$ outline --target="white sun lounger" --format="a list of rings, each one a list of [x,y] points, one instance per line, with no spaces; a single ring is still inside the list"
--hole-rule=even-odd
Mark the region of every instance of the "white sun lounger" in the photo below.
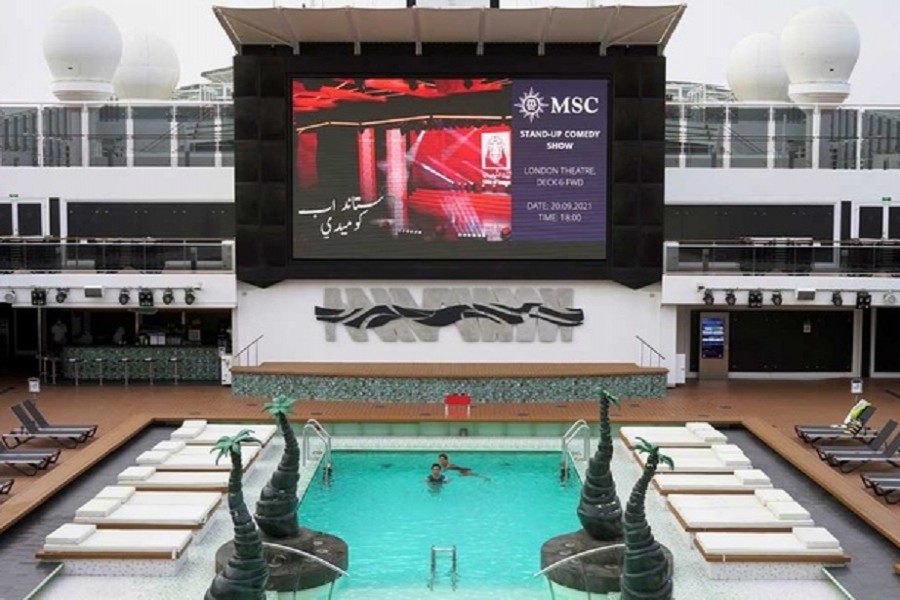
[[[218,451],[212,452],[212,446],[186,446],[183,441],[170,440],[159,443],[150,450],[139,455],[135,461],[141,466],[152,466],[159,470],[192,471],[226,471],[231,469],[231,460],[226,456],[216,462]],[[243,445],[241,449],[243,468],[247,469],[259,453],[260,448],[256,445]]]
[[[719,474],[711,473],[692,474],[686,473],[657,473],[653,480],[653,485],[661,495],[667,495],[672,493],[687,494],[751,494],[757,489],[763,489],[772,488],[772,484],[767,475],[759,469],[740,469],[730,473]]]
[[[670,506],[682,510],[688,508],[697,508],[706,507],[714,510],[718,508],[752,508],[760,506],[766,506],[773,502],[796,502],[785,490],[770,488],[766,489],[755,490],[753,494],[730,495],[714,494],[671,494],[666,497]]]
[[[35,554],[39,560],[64,561],[67,573],[82,575],[172,575],[178,571],[186,559],[185,551],[193,538],[191,530],[185,529],[99,529],[94,525],[70,523],[62,526],[47,536],[43,548]]]
[[[186,529],[199,530],[204,528],[221,501],[221,494],[204,492],[193,494],[189,492],[138,492],[132,487],[107,486],[101,493],[103,497],[96,497],[80,507],[76,512],[75,523],[91,523],[103,528],[135,528]],[[152,505],[147,502],[152,499],[158,503]]]
[[[670,503],[670,510],[684,530],[689,532],[710,531],[739,531],[743,530],[760,531],[771,531],[790,530],[795,527],[807,527],[815,525],[810,514],[796,502],[777,502],[758,503],[754,506],[736,507],[720,506],[716,507],[706,506],[688,506],[680,507]]]
[[[664,448],[660,451],[674,461],[674,469],[663,463],[659,465],[659,472],[688,473],[732,473],[736,470],[750,469],[752,466],[751,462],[737,445],[722,444],[705,448]],[[643,468],[646,463],[647,454],[634,452],[636,458]]]
[[[139,491],[214,491],[223,492],[227,491],[229,475],[228,471],[198,471],[190,472],[168,471],[160,471],[152,466],[137,466],[127,468],[118,475],[117,482],[121,485],[134,487]]]
[[[216,491],[139,491],[133,486],[114,485],[104,487],[94,498],[118,499],[133,505],[163,505],[167,504],[178,505],[200,505],[213,509],[220,504],[223,494]]]
[[[252,431],[252,436],[260,440],[263,445],[267,445],[277,431],[277,426],[272,424],[246,423],[233,424],[209,423],[204,420],[185,420],[181,427],[172,433],[171,438],[175,440],[180,440],[190,445],[213,445],[223,436],[233,436],[245,429]]]
[[[709,447],[714,445],[727,443],[727,437],[709,424],[704,422],[697,423],[687,423],[683,426],[625,426],[620,429],[619,435],[629,449],[639,443],[638,436],[646,441],[662,447]]]
[[[801,527],[788,532],[765,532],[757,533],[735,532],[704,532],[695,534],[694,543],[706,562],[709,576],[714,579],[819,579],[824,577],[822,567],[846,565],[850,560],[841,547],[839,541],[826,529],[818,527]]]

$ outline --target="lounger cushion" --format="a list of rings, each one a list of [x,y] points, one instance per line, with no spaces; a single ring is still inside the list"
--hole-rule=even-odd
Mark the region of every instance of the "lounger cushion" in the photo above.
[[[189,420],[184,420],[181,427],[199,427],[203,428],[207,426],[208,422],[206,420],[198,419],[193,419]]]
[[[146,451],[139,455],[135,461],[140,465],[154,465],[159,464],[166,460],[171,454],[171,452],[165,451]]]
[[[94,531],[88,537],[77,544],[66,544],[50,543],[49,538],[44,547],[44,553],[64,552],[104,553],[114,557],[129,553],[146,552],[167,553],[174,557],[188,546],[192,538],[192,532],[188,529],[161,530],[149,529],[96,529],[94,525],[76,525],[80,527],[89,527]]]
[[[156,469],[152,467],[128,467],[118,475],[118,482],[139,482],[147,480],[156,473]]]
[[[793,528],[793,533],[808,549],[836,549],[840,548],[840,543],[827,529],[818,527]]]
[[[758,489],[754,491],[755,496],[762,504],[767,506],[770,502],[793,502],[794,500],[787,492],[781,489],[767,488],[769,489]]]
[[[685,427],[690,430],[696,432],[697,430],[701,430],[714,429],[708,422],[685,422]]]
[[[743,469],[734,471],[734,475],[741,483],[749,485],[761,485],[770,483],[770,479],[768,477],[763,471],[756,469]]]
[[[76,545],[81,543],[96,532],[96,526],[88,524],[78,524],[70,523],[65,524],[58,528],[46,537],[45,543],[49,545]]]
[[[83,505],[76,511],[76,517],[97,518],[106,517],[122,505],[122,501],[117,499],[94,498]]]
[[[157,443],[150,451],[167,451],[172,453],[177,452],[183,449],[186,445],[184,441],[176,440],[167,440]]]
[[[123,503],[129,500],[134,494],[136,490],[134,487],[128,486],[105,486],[94,498],[117,499]]]
[[[787,502],[771,502],[766,506],[776,517],[782,520],[790,520],[811,519],[810,515],[798,502],[789,501]]]

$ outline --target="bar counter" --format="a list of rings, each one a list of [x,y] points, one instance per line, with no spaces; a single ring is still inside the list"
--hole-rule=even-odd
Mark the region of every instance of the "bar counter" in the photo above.
[[[220,369],[218,348],[214,346],[111,346],[68,346],[63,349],[59,373],[66,379],[75,380],[75,364],[68,359],[80,359],[78,366],[78,378],[82,381],[98,381],[100,373],[100,364],[96,359],[103,358],[103,381],[124,381],[127,363],[129,381],[149,381],[151,363],[154,381],[173,381],[175,377],[175,362],[170,359],[177,358],[181,360],[177,363],[179,381],[191,381],[218,382]],[[153,359],[152,363],[146,359]]]

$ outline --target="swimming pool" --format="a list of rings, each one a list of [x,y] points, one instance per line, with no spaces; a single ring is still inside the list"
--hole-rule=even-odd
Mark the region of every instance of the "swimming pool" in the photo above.
[[[471,468],[491,479],[449,472],[450,483],[432,488],[423,481],[436,457],[437,452],[335,452],[334,481],[327,487],[319,474],[310,485],[300,506],[300,519],[303,526],[340,536],[350,545],[350,577],[342,591],[347,592],[390,588],[417,589],[429,594],[431,546],[457,548],[458,593],[503,589],[505,594],[518,588],[523,591],[546,590],[546,581],[531,576],[540,569],[540,547],[548,538],[580,528],[576,513],[580,487],[579,483],[559,484],[559,452],[452,452],[451,461]],[[450,553],[438,553],[434,590],[452,590]]]

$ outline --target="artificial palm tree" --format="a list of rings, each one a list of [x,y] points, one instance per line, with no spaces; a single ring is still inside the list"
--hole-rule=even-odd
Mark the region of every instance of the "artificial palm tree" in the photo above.
[[[625,541],[626,545],[622,571],[620,600],[668,600],[672,598],[673,587],[672,576],[671,554],[655,540],[645,515],[645,497],[649,484],[657,469],[659,463],[666,463],[671,469],[675,465],[670,457],[660,454],[660,448],[639,437],[640,444],[634,447],[635,451],[648,454],[642,475],[633,489],[626,506],[624,525]]]
[[[232,437],[223,436],[216,442],[211,452],[219,451],[216,463],[226,454],[230,454],[231,466],[228,489],[228,505],[234,527],[234,551],[221,571],[217,573],[205,596],[205,600],[264,600],[266,583],[268,579],[268,568],[258,531],[243,498],[242,481],[243,466],[241,456],[241,444],[246,443],[261,443],[250,435],[252,431],[245,429]]]
[[[275,418],[285,441],[285,449],[277,468],[263,489],[256,507],[255,517],[260,529],[267,535],[277,538],[283,538],[297,535],[299,531],[297,512],[299,501],[297,495],[297,488],[299,477],[300,452],[296,436],[288,420],[288,416],[294,412],[292,406],[297,400],[282,395],[274,398],[271,402],[264,405],[263,409]]]
[[[594,539],[601,541],[613,541],[622,539],[622,509],[610,468],[613,449],[609,415],[609,404],[619,406],[620,402],[618,398],[604,389],[601,393],[600,408],[600,439],[594,456],[590,459],[577,510],[578,516],[585,531]]]

